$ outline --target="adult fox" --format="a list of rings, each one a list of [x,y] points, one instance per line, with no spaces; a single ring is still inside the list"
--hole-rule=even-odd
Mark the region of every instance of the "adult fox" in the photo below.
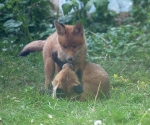
[[[43,51],[43,55],[45,74],[46,78],[45,83],[45,88],[48,89],[50,88],[50,83],[52,80],[55,72],[55,70],[57,74],[61,69],[53,60],[52,57],[52,53],[53,51],[57,51],[58,53],[58,58],[63,62],[69,62],[73,64],[75,72],[76,72],[81,75],[85,65],[86,61],[86,54],[87,48],[86,41],[84,35],[84,30],[83,26],[80,22],[73,26],[71,25],[65,25],[58,22],[55,22],[56,32],[50,36],[45,40],[41,41],[42,40],[36,41],[34,41],[26,45],[20,53],[19,55],[21,56],[25,56],[32,52],[41,51]]]

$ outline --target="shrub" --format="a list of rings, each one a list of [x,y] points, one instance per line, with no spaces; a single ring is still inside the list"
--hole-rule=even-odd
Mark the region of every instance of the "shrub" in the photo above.
[[[0,17],[1,15],[0,22],[0,41],[2,41],[1,45],[4,51],[9,49],[10,50],[16,45],[18,45],[29,42],[35,39],[45,39],[50,33],[54,31],[54,29],[49,25],[54,23],[53,22],[56,17],[51,10],[53,9],[53,4],[48,0],[2,0],[2,1],[0,4]]]
[[[95,0],[79,0],[81,4],[74,0],[69,0],[71,1],[68,1],[62,5],[63,12],[65,16],[64,17],[60,17],[60,20],[64,23],[74,23],[78,21],[80,21],[84,24],[85,28],[91,28],[89,29],[95,32],[106,32],[108,27],[111,25],[115,24],[114,23],[112,20],[114,14],[109,12],[107,8],[108,4],[108,0],[99,0],[101,1]],[[91,15],[89,12],[91,5],[94,5],[95,7],[95,13],[94,11]],[[72,11],[73,9],[73,13]]]

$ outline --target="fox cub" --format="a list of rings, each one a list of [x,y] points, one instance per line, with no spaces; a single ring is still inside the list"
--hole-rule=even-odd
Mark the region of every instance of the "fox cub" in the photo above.
[[[80,22],[74,25],[65,25],[58,22],[55,22],[56,32],[51,35],[45,40],[40,40],[34,41],[26,45],[20,53],[19,55],[21,56],[25,56],[32,52],[41,51],[43,52],[43,56],[45,73],[45,88],[47,89],[51,88],[50,82],[52,81],[55,72],[57,73],[61,70],[59,66],[54,62],[51,56],[52,51],[58,51],[58,58],[63,62],[68,62],[73,64],[74,66],[74,71],[76,72],[80,72],[81,75],[85,65],[86,57],[87,52],[86,54],[87,49],[86,40],[84,36],[84,28],[82,24]]]
[[[76,74],[74,71],[74,68],[72,64],[68,63],[67,63],[62,66],[62,70],[58,73],[52,82],[53,87],[53,91],[52,96],[54,98],[59,97],[64,98],[68,97],[66,98],[71,98],[77,96],[77,95],[82,93],[83,91],[82,87]]]
[[[52,83],[53,87],[53,92],[52,96],[55,97],[60,97],[65,98],[63,97],[72,98],[81,101],[83,101],[94,98],[97,96],[99,98],[103,96],[107,97],[107,99],[110,95],[110,86],[109,79],[108,75],[102,67],[96,64],[87,62],[84,68],[83,73],[82,80],[81,78],[82,84],[80,82],[76,74],[73,69],[74,69],[73,65],[69,63],[64,64],[64,63],[59,60],[57,56],[57,52],[52,52],[52,57],[55,62],[56,63],[61,67],[62,65],[62,70],[57,74]]]

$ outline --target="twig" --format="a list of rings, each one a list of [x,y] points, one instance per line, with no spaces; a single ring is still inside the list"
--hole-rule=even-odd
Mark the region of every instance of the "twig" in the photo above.
[[[94,102],[94,108],[96,103],[96,102],[100,88],[101,83],[100,81],[97,91]]]

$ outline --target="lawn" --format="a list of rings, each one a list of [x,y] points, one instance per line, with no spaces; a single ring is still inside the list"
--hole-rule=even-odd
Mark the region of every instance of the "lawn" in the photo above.
[[[1,119],[0,124],[7,125],[31,125],[29,124],[38,125],[92,125],[97,120],[101,120],[104,125],[149,125],[150,121],[150,81],[149,77],[150,75],[150,71],[149,67],[142,62],[133,60],[125,60],[121,61],[116,59],[108,60],[103,60],[99,63],[108,73],[110,77],[111,85],[111,99],[93,100],[89,100],[86,102],[81,102],[62,99],[54,99],[49,96],[51,95],[40,95],[39,92],[40,88],[44,86],[44,79],[45,79],[43,66],[42,55],[41,53],[34,53],[30,55],[22,58],[20,57],[1,54],[0,57],[0,70],[1,68],[0,77],[0,117]]]

